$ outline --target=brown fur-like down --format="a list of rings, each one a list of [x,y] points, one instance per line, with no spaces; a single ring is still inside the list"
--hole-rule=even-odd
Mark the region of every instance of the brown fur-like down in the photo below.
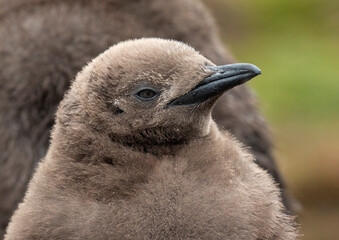
[[[89,0],[0,0],[0,170],[0,239],[12,213],[22,199],[28,182],[37,163],[47,153],[49,134],[56,108],[69,85],[69,81],[74,78],[76,73],[91,59],[112,45],[120,41],[132,38],[149,37],[160,37],[180,40],[190,44],[218,65],[232,62],[232,58],[225,50],[216,32],[214,23],[207,11],[198,0]],[[280,176],[272,155],[272,148],[266,123],[256,109],[256,102],[252,93],[244,86],[239,86],[221,97],[213,111],[213,117],[220,127],[231,131],[236,138],[250,148],[258,164],[269,172],[284,192],[284,184]],[[287,195],[283,192],[286,207],[289,207]]]
[[[58,109],[50,147],[46,156],[40,164],[30,184],[23,202],[12,217],[5,240],[32,239],[229,239],[297,239],[292,217],[284,213],[278,189],[271,177],[254,163],[252,157],[229,133],[220,131],[211,117],[211,109],[217,97],[212,98],[199,105],[168,107],[168,103],[192,89],[211,73],[205,66],[214,64],[190,47],[179,42],[159,39],[143,39],[124,42],[114,46],[96,58],[79,73]],[[147,85],[161,93],[157,98],[147,101],[140,100],[135,94]]]

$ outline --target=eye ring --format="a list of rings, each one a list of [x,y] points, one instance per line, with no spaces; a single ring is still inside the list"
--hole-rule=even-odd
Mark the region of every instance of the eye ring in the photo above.
[[[159,91],[156,90],[152,88],[148,87],[144,87],[140,89],[135,93],[135,96],[139,99],[144,101],[148,101],[156,99],[159,95]]]

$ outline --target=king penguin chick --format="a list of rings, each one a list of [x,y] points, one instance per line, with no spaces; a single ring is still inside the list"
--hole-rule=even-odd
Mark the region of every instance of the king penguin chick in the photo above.
[[[219,65],[233,63],[233,58],[225,48],[217,31],[215,22],[200,0],[96,0],[0,0],[0,170],[0,240],[11,216],[24,195],[29,181],[39,161],[46,153],[49,146],[50,130],[53,125],[55,112],[70,82],[86,63],[109,47],[123,40],[147,37],[158,37],[178,40],[189,44],[199,51],[210,60]],[[268,171],[279,185],[286,208],[292,210],[292,202],[285,189],[284,181],[276,164],[267,123],[258,110],[254,94],[244,85],[240,85],[219,98],[211,115],[220,128],[227,129],[240,141],[249,148],[259,166]]]
[[[227,132],[220,131],[211,117],[211,110],[218,97],[225,91],[261,73],[259,69],[249,64],[237,64],[217,66],[190,47],[177,41],[157,39],[141,39],[117,44],[96,58],[79,73],[58,109],[50,147],[46,156],[38,166],[24,199],[10,222],[5,240],[22,239],[247,239],[296,239],[297,235],[292,218],[284,213],[278,189],[270,175],[255,164],[250,154]]]

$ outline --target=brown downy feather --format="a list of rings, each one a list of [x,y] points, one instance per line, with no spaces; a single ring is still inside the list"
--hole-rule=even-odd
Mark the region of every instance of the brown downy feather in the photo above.
[[[200,1],[188,0],[138,0],[104,0],[100,1],[88,0],[0,0],[0,153],[0,237],[12,213],[23,197],[28,182],[37,163],[45,154],[48,147],[49,134],[56,108],[71,80],[84,64],[110,46],[122,40],[143,37],[159,37],[175,39],[188,43],[200,51],[207,57],[217,64],[224,64],[232,62],[232,58],[223,47],[216,31],[214,22]],[[244,86],[239,86],[220,99],[213,112],[216,122],[224,129],[230,130],[238,139],[246,145],[255,156],[256,162],[274,176],[284,192],[284,185],[274,161],[267,123],[257,111],[254,95]],[[283,194],[285,205],[289,208],[288,198]]]
[[[80,72],[59,107],[48,153],[39,165],[30,184],[23,202],[14,214],[7,230],[6,240],[33,239],[219,239],[272,239],[291,240],[297,238],[293,218],[285,213],[278,188],[269,174],[253,162],[252,156],[227,132],[220,131],[211,117],[211,109],[217,97],[211,98],[200,104],[169,107],[168,103],[192,89],[211,73],[205,66],[213,64],[190,47],[179,42],[157,39],[142,39],[118,44],[101,54]],[[144,101],[134,95],[145,86],[158,90],[160,94],[152,100]],[[139,149],[140,144],[146,148]]]

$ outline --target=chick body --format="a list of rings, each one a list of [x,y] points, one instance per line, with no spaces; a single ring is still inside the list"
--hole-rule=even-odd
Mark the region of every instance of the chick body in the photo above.
[[[253,162],[253,157],[227,132],[220,131],[211,117],[211,110],[219,94],[199,104],[174,106],[169,105],[173,100],[179,98],[201,84],[202,80],[211,75],[209,68],[213,63],[186,45],[178,42],[158,39],[142,39],[118,44],[96,58],[79,74],[58,109],[50,147],[46,156],[40,164],[30,184],[26,195],[12,219],[5,239],[181,239],[297,239],[292,217],[286,215],[279,195],[279,190],[270,176]],[[153,98],[144,100],[137,94],[147,88],[159,93]]]

